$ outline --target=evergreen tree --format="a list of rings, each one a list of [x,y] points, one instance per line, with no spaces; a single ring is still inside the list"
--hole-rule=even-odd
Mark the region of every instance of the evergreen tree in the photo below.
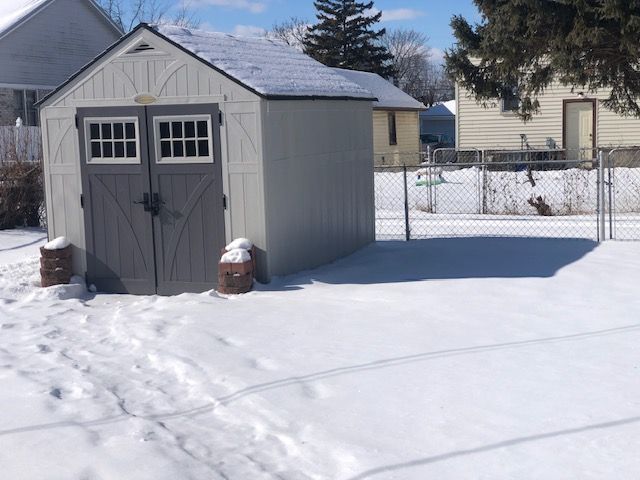
[[[365,3],[352,0],[318,0],[314,2],[317,11],[318,23],[311,27],[304,41],[305,52],[327,66],[374,72],[388,78],[394,74],[390,61],[392,57],[385,47],[381,45],[380,40],[385,33],[385,29],[375,31],[372,27],[381,19],[381,11],[374,14],[369,14],[373,7],[373,1]]]
[[[460,16],[454,17],[451,24],[458,43],[446,56],[447,69],[463,86],[475,94],[477,100],[484,104],[517,93],[521,100],[520,116],[527,120],[539,107],[537,97],[554,81],[590,92],[605,88],[611,90],[610,97],[603,102],[606,107],[618,113],[640,117],[640,9],[640,0],[474,0],[482,15],[482,23],[473,26]]]

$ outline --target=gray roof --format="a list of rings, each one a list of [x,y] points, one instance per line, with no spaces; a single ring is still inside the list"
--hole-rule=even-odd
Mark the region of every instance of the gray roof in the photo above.
[[[449,117],[453,118],[456,114],[456,100],[448,100],[450,101],[441,102],[432,106],[426,111],[421,113],[421,116],[426,117]]]
[[[27,20],[33,15],[40,11],[55,0],[0,0],[0,38],[11,30]],[[120,29],[97,4],[94,0],[84,0],[90,5],[97,9],[109,22],[118,32],[122,33]]]
[[[374,108],[410,110],[424,110],[427,108],[423,104],[404,92],[394,85],[377,74],[373,73],[351,70],[337,68],[333,68],[334,71],[369,91],[379,100],[373,104]]]
[[[153,28],[160,34],[259,94],[269,97],[275,96],[292,97],[330,97],[341,98],[374,99],[370,92],[308,56],[280,41],[261,37],[253,38],[186,28],[169,25],[158,25]]]

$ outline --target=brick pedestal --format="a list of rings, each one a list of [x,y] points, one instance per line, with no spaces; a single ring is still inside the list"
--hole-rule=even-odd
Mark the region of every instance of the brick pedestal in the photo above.
[[[41,286],[46,287],[62,284],[69,284],[72,274],[72,268],[71,245],[65,248],[57,250],[47,250],[40,247],[41,256],[40,260]]]
[[[217,292],[224,294],[239,294],[248,293],[252,288],[255,269],[255,246],[249,251],[251,259],[242,263],[227,263],[219,262],[218,285]],[[225,249],[220,254],[227,253]]]

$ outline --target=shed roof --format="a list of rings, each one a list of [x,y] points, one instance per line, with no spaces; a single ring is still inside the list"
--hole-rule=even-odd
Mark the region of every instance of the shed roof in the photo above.
[[[169,25],[161,25],[153,27],[158,33],[259,94],[268,97],[324,97],[374,99],[370,91],[353,82],[317,61],[280,41],[261,37],[257,38],[237,36],[223,33],[211,32]]]
[[[363,88],[371,92],[378,100],[373,104],[374,108],[389,109],[418,110],[425,110],[426,108],[423,104],[404,92],[400,89],[379,75],[374,73],[343,69],[337,68],[333,68],[334,71],[349,80],[359,85]]]

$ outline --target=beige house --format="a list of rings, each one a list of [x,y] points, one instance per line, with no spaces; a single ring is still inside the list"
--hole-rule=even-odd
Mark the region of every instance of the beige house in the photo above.
[[[415,165],[420,163],[420,112],[426,110],[425,106],[377,74],[336,68],[334,70],[353,82],[370,91],[377,100],[373,105],[373,132],[375,161],[376,165]]]
[[[510,149],[555,147],[574,151],[578,149],[591,149],[596,147],[640,145],[640,119],[620,116],[603,107],[602,101],[608,97],[608,91],[592,93],[555,84],[539,97],[540,111],[530,121],[524,122],[514,113],[518,106],[517,99],[497,101],[486,108],[476,102],[472,95],[458,84],[456,88],[457,108],[456,117],[456,130],[457,148],[462,149]]]

